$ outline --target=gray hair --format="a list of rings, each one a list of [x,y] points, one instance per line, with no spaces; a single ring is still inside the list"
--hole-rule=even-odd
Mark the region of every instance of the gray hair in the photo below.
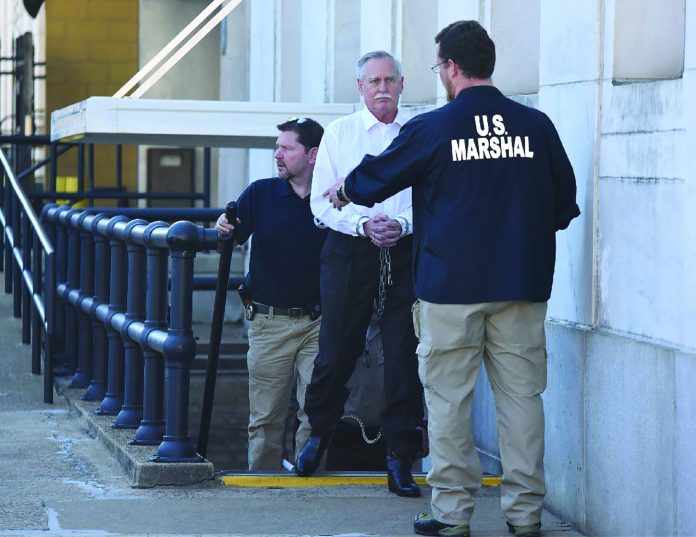
[[[402,78],[402,70],[401,63],[394,56],[387,52],[382,50],[375,51],[372,51],[365,54],[357,61],[357,76],[360,80],[364,77],[365,65],[369,60],[376,59],[389,59],[395,64],[398,79]]]

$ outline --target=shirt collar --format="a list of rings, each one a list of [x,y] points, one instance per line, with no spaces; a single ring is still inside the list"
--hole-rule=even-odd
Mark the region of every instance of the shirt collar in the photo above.
[[[278,190],[279,195],[282,197],[293,195],[291,196],[296,196],[296,195],[290,184],[289,180],[281,178],[279,178],[280,184]]]
[[[366,131],[369,131],[372,127],[380,122],[369,110],[365,105],[361,111],[361,118]],[[406,123],[407,119],[402,112],[400,106],[397,110],[397,114],[395,118],[393,123],[394,123],[401,127]]]
[[[310,194],[301,199],[295,192],[291,185],[289,180],[281,178],[278,178],[281,184],[278,187],[278,195],[281,197],[293,196],[299,199],[309,201],[310,197]]]

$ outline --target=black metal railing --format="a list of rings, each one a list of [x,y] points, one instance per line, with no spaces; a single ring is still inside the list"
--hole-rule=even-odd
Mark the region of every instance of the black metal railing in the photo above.
[[[0,255],[0,270],[4,270],[5,292],[13,294],[13,314],[22,320],[22,343],[32,344],[32,372],[40,375],[43,356],[44,401],[52,404],[54,375],[69,375],[71,387],[86,389],[81,399],[99,402],[98,413],[115,416],[113,427],[135,430],[132,444],[159,445],[155,461],[195,462],[201,460],[188,435],[190,367],[197,350],[192,330],[192,291],[215,288],[216,277],[193,275],[193,263],[197,252],[217,249],[218,241],[216,230],[192,222],[211,223],[224,210],[205,208],[97,208],[75,209],[69,205],[41,204],[59,197],[67,200],[88,199],[150,198],[173,199],[178,195],[95,191],[90,179],[87,191],[68,194],[54,190],[58,157],[74,146],[51,144],[51,156],[15,175],[9,160],[0,149],[0,161],[4,187],[0,191],[0,224],[4,255]],[[49,191],[24,192],[36,170],[50,164]],[[47,144],[45,137],[0,137],[0,143]],[[241,278],[229,278],[228,287],[238,287]],[[78,177],[85,173],[78,161]],[[42,207],[40,220],[36,213]]]
[[[101,402],[96,413],[115,416],[113,427],[136,430],[132,443],[143,445],[159,445],[155,461],[195,462],[200,459],[188,436],[190,366],[197,352],[192,329],[192,299],[194,288],[193,262],[197,252],[217,249],[218,238],[215,230],[184,221],[169,225],[161,221],[149,223],[143,220],[73,209],[65,206],[49,205],[43,211],[44,220],[59,245],[56,250],[57,296],[60,300],[64,319],[64,367],[69,370],[75,367],[70,386],[86,389],[82,399]],[[191,220],[209,220],[220,214],[220,210],[189,209]],[[164,391],[165,368],[167,378],[166,395]],[[167,215],[167,210],[160,208],[160,214]],[[165,398],[167,416],[163,413]]]
[[[51,292],[56,286],[56,268],[54,243],[43,229],[31,203],[13,172],[2,150],[0,150],[0,160],[3,182],[0,216],[4,254],[2,266],[5,276],[5,292],[10,293],[14,290],[13,315],[22,318],[22,342],[26,344],[32,343],[32,372],[38,375],[41,371],[41,359],[43,353],[44,361],[44,383],[43,398],[46,403],[53,403],[53,337],[55,325],[55,295]]]

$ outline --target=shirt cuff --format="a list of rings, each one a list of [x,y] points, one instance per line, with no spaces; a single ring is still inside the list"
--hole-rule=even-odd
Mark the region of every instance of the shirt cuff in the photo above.
[[[398,216],[394,219],[397,220],[401,225],[402,230],[400,236],[400,237],[404,237],[410,233],[410,226],[408,221],[405,217],[401,216]]]
[[[357,221],[355,229],[356,234],[360,237],[364,238],[368,237],[367,236],[364,231],[363,224],[370,219],[366,216],[360,216]]]

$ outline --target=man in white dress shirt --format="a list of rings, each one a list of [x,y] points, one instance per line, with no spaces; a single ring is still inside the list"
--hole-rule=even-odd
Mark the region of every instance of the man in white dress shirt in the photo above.
[[[313,431],[296,461],[296,473],[305,476],[315,471],[325,450],[332,431],[342,414],[348,391],[345,386],[364,348],[365,336],[373,310],[373,303],[377,298],[384,352],[384,409],[381,415],[381,427],[388,444],[387,467],[390,490],[401,496],[420,496],[420,491],[411,474],[412,463],[421,455],[423,407],[422,387],[419,381],[415,351],[417,344],[411,317],[411,307],[414,302],[412,278],[412,229],[411,190],[407,189],[371,208],[351,204],[339,211],[334,208],[325,193],[358,165],[366,154],[377,155],[387,148],[407,120],[397,106],[403,89],[403,79],[399,62],[386,51],[366,53],[358,62],[357,88],[364,99],[365,109],[328,124],[318,151],[310,201],[315,218],[331,230],[322,251],[320,289],[323,315],[312,381],[306,392],[305,408]]]

